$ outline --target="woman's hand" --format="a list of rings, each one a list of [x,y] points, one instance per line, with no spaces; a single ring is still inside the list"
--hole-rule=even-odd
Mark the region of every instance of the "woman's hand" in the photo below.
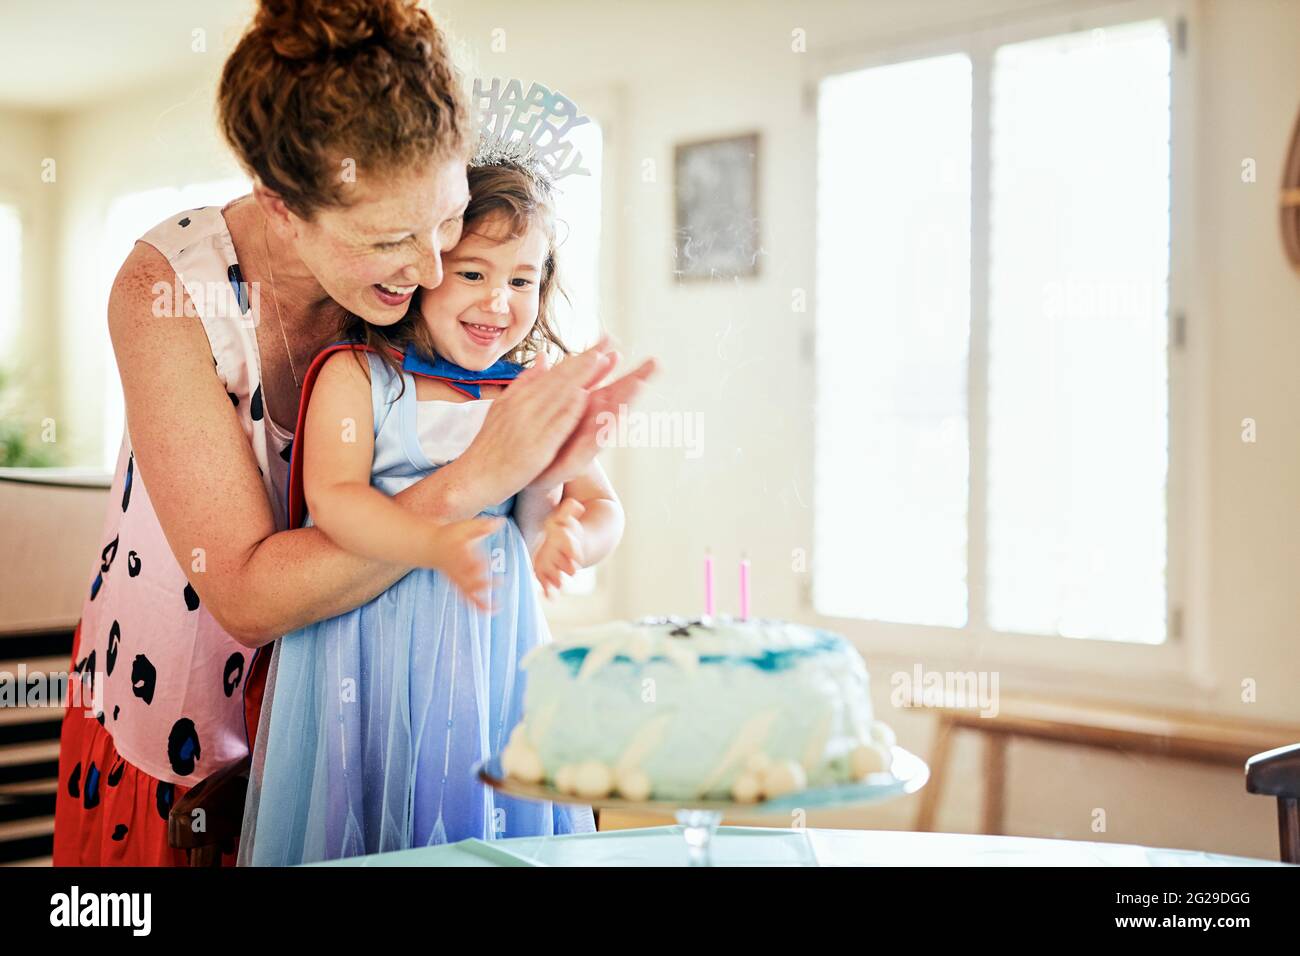
[[[567,498],[543,521],[542,540],[533,556],[534,573],[543,588],[544,596],[550,598],[552,589],[557,591],[563,586],[562,574],[572,575],[579,569],[586,566],[584,555],[585,532],[580,520],[585,510],[583,503],[575,498]]]
[[[500,517],[480,517],[444,524],[434,524],[430,528],[425,566],[436,569],[446,575],[468,600],[481,610],[489,611],[490,583],[489,567],[482,545],[483,540],[501,528],[504,519]]]
[[[589,391],[585,407],[576,426],[561,445],[552,461],[530,484],[547,490],[584,474],[601,447],[602,432],[608,428],[617,429],[618,423],[626,409],[633,401],[645,383],[656,371],[656,361],[652,358],[644,361],[633,371],[602,387]],[[619,356],[616,351],[610,354],[615,365]]]
[[[615,423],[622,411],[635,397],[656,368],[653,358],[645,361],[635,371],[601,387],[619,357],[604,336],[595,346],[580,354],[568,357],[552,369],[544,354],[539,354],[535,365],[521,373],[500,398],[494,400],[481,429],[467,450],[451,465],[466,476],[473,492],[467,513],[474,514],[519,492],[526,486],[552,487],[583,473],[598,451],[601,428]]]
[[[578,425],[588,404],[588,390],[605,377],[614,362],[603,342],[585,352],[568,358],[552,369],[540,356],[538,365],[522,372],[500,398],[494,400],[478,434],[457,462],[473,478],[475,494],[484,507],[503,501],[530,483],[555,459],[558,451]]]

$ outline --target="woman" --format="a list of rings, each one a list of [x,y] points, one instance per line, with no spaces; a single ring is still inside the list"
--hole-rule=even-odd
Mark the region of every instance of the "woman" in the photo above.
[[[302,376],[347,311],[378,323],[400,319],[417,289],[441,283],[440,250],[456,243],[467,196],[465,165],[474,136],[442,35],[414,0],[264,0],[253,23],[225,64],[219,92],[220,121],[227,139],[256,184],[253,193],[220,208],[181,211],[143,236],[118,272],[109,300],[109,326],[126,401],[127,423],[98,557],[74,640],[73,667],[94,684],[91,707],[69,707],[63,720],[54,847],[55,865],[185,865],[185,854],[167,843],[167,812],[195,783],[248,755],[259,714],[266,653],[280,634],[368,603],[411,569],[343,553],[315,528],[288,529],[284,495]],[[613,358],[599,347],[550,369],[526,373],[494,405],[476,439],[459,459],[395,496],[405,508],[441,521],[470,517],[521,488],[594,457],[600,416],[634,398],[646,369],[597,389]]]

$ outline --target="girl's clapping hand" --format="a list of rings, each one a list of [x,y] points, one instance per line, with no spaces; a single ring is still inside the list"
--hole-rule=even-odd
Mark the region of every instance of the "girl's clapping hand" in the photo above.
[[[579,568],[584,567],[583,550],[584,530],[579,520],[586,508],[577,498],[565,498],[544,521],[541,541],[533,557],[534,572],[543,589],[545,598],[550,598],[552,589],[558,591],[562,585],[562,574],[574,574]]]
[[[501,528],[505,519],[500,517],[478,517],[435,526],[432,531],[427,565],[444,573],[469,601],[481,610],[489,611],[490,579],[488,561],[481,542]]]

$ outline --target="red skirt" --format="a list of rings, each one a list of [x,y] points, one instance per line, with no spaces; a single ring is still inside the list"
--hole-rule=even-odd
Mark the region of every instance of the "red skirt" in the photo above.
[[[69,695],[62,724],[55,815],[53,862],[54,866],[189,866],[188,852],[168,845],[168,817],[171,808],[190,788],[159,780],[121,759],[107,730]],[[74,634],[72,661],[75,668],[80,638],[80,621]],[[221,866],[235,866],[236,852],[221,855]],[[260,697],[257,693],[256,710],[260,712]],[[70,681],[76,675],[70,668]]]

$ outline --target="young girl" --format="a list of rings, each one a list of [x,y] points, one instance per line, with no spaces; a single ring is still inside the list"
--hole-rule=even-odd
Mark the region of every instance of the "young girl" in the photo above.
[[[389,497],[462,454],[481,427],[492,401],[534,358],[544,363],[548,345],[567,352],[554,331],[552,304],[557,291],[553,210],[547,176],[527,160],[498,161],[468,169],[471,197],[459,243],[443,255],[444,280],[395,326],[372,326],[354,318],[344,337],[378,351],[343,348],[325,357],[309,399],[304,389],[303,487],[309,520],[343,547],[366,555],[418,567],[365,606],[288,634],[278,642],[250,782],[239,862],[284,865],[477,838],[483,839],[595,831],[591,807],[510,798],[482,784],[471,772],[475,763],[501,751],[522,714],[523,678],[518,659],[549,637],[534,576],[548,592],[566,574],[601,560],[616,545],[624,523],[620,504],[598,463],[565,484],[557,507],[554,490],[531,486],[468,522],[423,526]],[[518,522],[527,513],[547,516],[530,534],[533,555]]]

